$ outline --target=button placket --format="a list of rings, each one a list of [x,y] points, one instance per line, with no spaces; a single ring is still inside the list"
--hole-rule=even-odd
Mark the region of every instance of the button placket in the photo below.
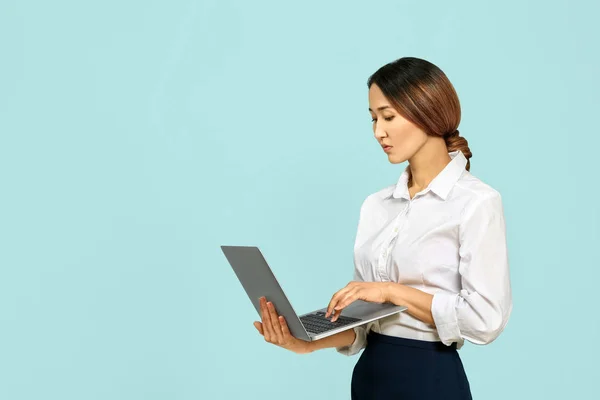
[[[392,231],[388,238],[382,247],[382,250],[380,254],[378,265],[379,274],[383,282],[389,280],[387,273],[387,263],[392,249],[396,239],[397,239],[399,230],[401,226],[401,221],[407,214],[410,209],[411,202],[409,202],[406,208],[396,217]]]

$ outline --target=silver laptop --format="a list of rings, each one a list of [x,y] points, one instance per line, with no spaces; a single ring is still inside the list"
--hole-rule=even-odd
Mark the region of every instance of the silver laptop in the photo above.
[[[278,314],[284,316],[292,335],[299,339],[307,341],[314,341],[393,314],[405,311],[407,307],[386,303],[382,304],[357,300],[344,308],[336,321],[332,322],[324,316],[328,306],[302,315],[296,313],[258,247],[250,246],[220,246],[260,317],[260,297],[265,296],[267,300],[273,303]]]

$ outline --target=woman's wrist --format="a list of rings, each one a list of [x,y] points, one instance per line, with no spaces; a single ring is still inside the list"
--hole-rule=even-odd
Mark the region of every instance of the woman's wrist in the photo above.
[[[385,296],[386,302],[392,303],[396,305],[401,305],[405,306],[406,302],[404,298],[405,293],[405,286],[401,284],[394,282],[385,282]]]
[[[307,342],[307,352],[313,352],[321,349],[328,348],[343,347],[352,345],[356,338],[356,333],[354,329],[349,329],[338,333],[318,340]]]

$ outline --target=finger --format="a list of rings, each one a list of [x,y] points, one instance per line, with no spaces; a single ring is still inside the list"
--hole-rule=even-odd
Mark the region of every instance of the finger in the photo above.
[[[255,321],[254,324],[255,327],[262,336],[263,334],[263,330],[262,323],[257,321]]]
[[[261,302],[262,318],[264,337],[266,341],[270,342],[272,339],[273,335],[272,331],[270,318],[269,313],[267,309],[266,303],[266,299],[262,297]]]
[[[340,299],[338,303],[334,308],[336,312],[335,316],[333,317],[331,321],[334,322],[338,319],[343,309],[346,307],[358,298],[358,294],[359,290],[355,289],[350,291],[346,294],[344,298]]]
[[[290,338],[292,337],[292,336],[286,321],[284,317],[280,315],[279,319],[281,326],[283,336],[286,341]]]
[[[346,292],[348,291],[348,287],[345,287],[334,294],[331,299],[328,305],[325,317],[328,318],[333,311],[334,307],[336,306],[339,301],[339,299],[344,297]]]
[[[268,304],[268,308],[272,325],[273,331],[275,336],[274,338],[279,344],[283,343],[283,340],[281,326],[276,312],[273,303],[269,302]]]
[[[360,290],[362,286],[361,285],[356,283],[357,282],[350,282],[346,287],[344,291],[342,292],[338,298],[338,303],[343,300],[344,296],[345,297],[350,293],[357,290]]]
[[[266,340],[270,342],[273,336],[270,318],[267,306],[267,301],[265,297],[263,297],[261,301],[262,320],[263,330],[264,335],[265,339]]]
[[[325,318],[329,318],[330,315],[335,311],[334,308],[339,304],[340,300],[344,298],[350,290],[354,289],[354,286],[352,286],[349,283],[346,287],[340,290],[335,294],[333,296],[327,307],[327,311],[325,314]]]
[[[333,296],[326,313],[326,317],[328,317],[333,313],[335,312],[334,308],[339,304],[340,300],[344,298],[347,294],[350,291],[356,288],[357,287],[356,283],[358,282],[350,281],[344,288],[340,290]]]
[[[362,289],[358,288],[354,288],[346,293],[346,294],[343,298],[339,299],[337,306],[334,307],[334,310],[342,309],[346,307],[361,296],[360,295]]]

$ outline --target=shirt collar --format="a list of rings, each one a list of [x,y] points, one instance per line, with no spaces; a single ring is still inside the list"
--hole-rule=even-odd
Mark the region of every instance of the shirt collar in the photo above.
[[[432,191],[445,201],[450,191],[454,185],[459,179],[464,171],[468,160],[460,150],[456,150],[448,153],[451,158],[451,160],[444,168],[430,183],[426,189]],[[408,175],[410,166],[407,166],[401,175],[394,189],[387,197],[402,198],[410,199],[407,183],[408,181]]]

